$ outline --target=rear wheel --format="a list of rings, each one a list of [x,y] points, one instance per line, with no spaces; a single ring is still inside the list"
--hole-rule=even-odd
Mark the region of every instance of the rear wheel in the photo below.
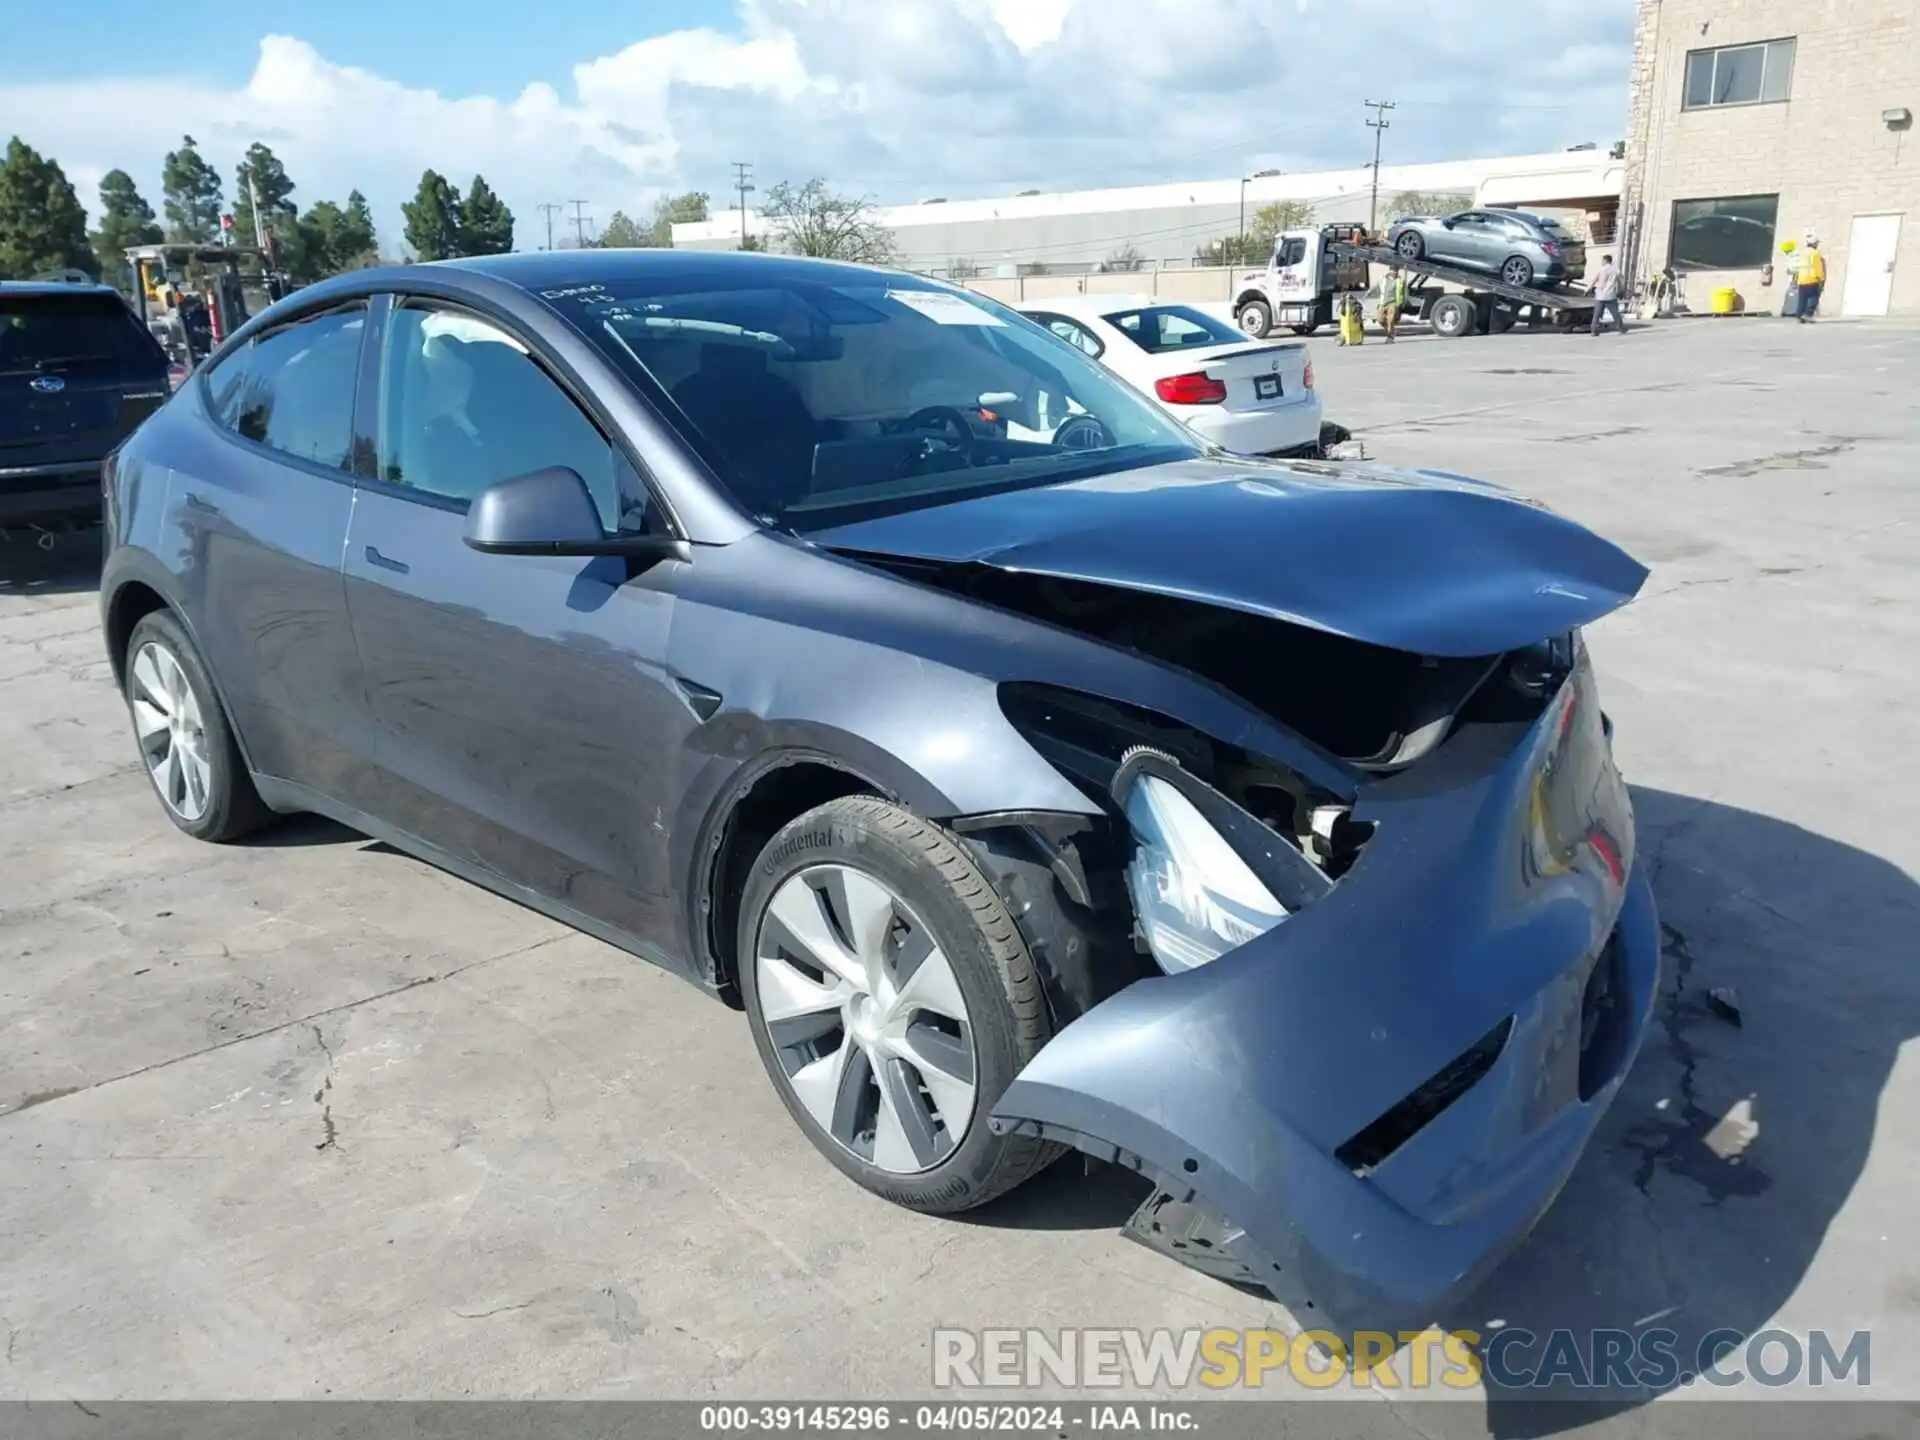
[[[241,837],[265,824],[272,816],[258,795],[209,676],[183,626],[171,612],[162,609],[144,616],[133,628],[126,651],[125,694],[143,764],[171,822],[193,837],[218,843]]]
[[[1257,339],[1266,337],[1272,329],[1273,319],[1271,308],[1265,300],[1254,299],[1247,302],[1238,308],[1235,314],[1236,322],[1241,330],[1250,337]]]
[[[1477,318],[1475,307],[1462,296],[1446,295],[1436,300],[1429,313],[1429,320],[1435,333],[1444,338],[1456,338],[1472,333]]]
[[[1508,258],[1504,263],[1500,272],[1501,278],[1507,284],[1518,287],[1527,287],[1533,284],[1535,271],[1531,261],[1523,256],[1515,255]]]
[[[1060,1147],[1030,1137],[993,1134],[988,1118],[995,1101],[1051,1035],[1047,1006],[1025,942],[992,885],[945,831],[885,801],[857,797],[828,802],[793,821],[776,835],[756,862],[743,896],[737,954],[743,1000],[761,1059],[793,1119],[831,1163],[864,1187],[904,1207],[935,1214],[968,1210],[1015,1187],[1058,1158]]]
[[[1424,256],[1424,241],[1418,232],[1409,230],[1402,233],[1394,243],[1394,248],[1403,261],[1418,261]]]
[[[1313,335],[1321,327],[1316,323],[1296,324],[1288,327],[1294,335],[1304,337]]]

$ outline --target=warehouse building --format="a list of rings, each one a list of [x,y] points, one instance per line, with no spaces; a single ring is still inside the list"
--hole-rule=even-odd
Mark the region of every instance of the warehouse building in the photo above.
[[[1821,313],[1865,316],[1920,313],[1920,143],[1912,132],[1915,107],[1920,107],[1920,5],[1914,0],[1639,0],[1630,100],[1624,216],[1630,273],[1644,278],[1672,266],[1690,309],[1706,309],[1710,289],[1732,285],[1750,308],[1778,309],[1786,280],[1781,242],[1818,237],[1829,266]]]
[[[1290,200],[1310,209],[1314,223],[1368,222],[1374,203],[1373,172],[1365,166],[1345,170],[1256,175],[1104,190],[1027,194],[986,199],[940,200],[882,208],[875,217],[893,232],[904,265],[930,273],[990,277],[1042,274],[1077,275],[1117,262],[1142,268],[1189,267],[1206,244],[1234,234],[1264,206]],[[1410,165],[1382,165],[1378,192],[1382,224],[1395,197],[1413,194],[1452,208],[1499,204],[1551,208],[1606,237],[1613,230],[1625,169],[1603,147],[1531,155]],[[676,247],[733,248],[738,244],[743,218],[736,209],[700,223],[674,226]],[[744,219],[750,234],[765,233],[765,219],[750,210]]]

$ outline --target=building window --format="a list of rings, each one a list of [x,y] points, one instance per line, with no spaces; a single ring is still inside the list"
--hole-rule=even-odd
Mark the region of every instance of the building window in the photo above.
[[[1777,195],[1749,196],[1675,201],[1668,262],[1675,271],[1758,269],[1772,261],[1778,199]]]
[[[1789,99],[1796,43],[1792,38],[1688,52],[1683,109],[1695,109],[1785,101]]]

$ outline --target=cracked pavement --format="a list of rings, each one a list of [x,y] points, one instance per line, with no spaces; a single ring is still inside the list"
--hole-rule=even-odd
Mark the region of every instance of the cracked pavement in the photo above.
[[[241,848],[201,847],[171,830],[139,771],[96,632],[91,541],[45,553],[0,545],[0,1246],[0,1399],[735,1396],[850,1398],[927,1393],[932,1326],[1293,1326],[1283,1311],[1122,1242],[1116,1232],[1142,1191],[1127,1177],[1064,1166],[966,1222],[916,1217],[861,1194],[812,1153],[765,1082],[741,1018],[634,960],[332,825],[303,819]],[[1912,754],[1920,631],[1920,330],[1891,324],[1788,327],[1757,320],[1676,322],[1600,340],[1539,334],[1313,351],[1327,409],[1376,459],[1481,474],[1526,490],[1621,543],[1654,569],[1643,599],[1589,636],[1661,905],[1669,961],[1655,1027],[1617,1106],[1536,1235],[1445,1323],[1466,1328],[1669,1325],[1679,1332],[1872,1327],[1875,1393],[1920,1399],[1920,1264],[1913,1257],[1920,1010],[1920,770]],[[1575,1423],[1535,1417],[1516,1395],[1471,1391],[1447,1405],[1378,1405],[1378,1434],[1536,1434]],[[1646,1395],[1624,1394],[1579,1418],[1592,1434],[1639,1433]],[[1705,1002],[1720,985],[1738,991],[1743,1026],[1715,1017]],[[1685,1433],[1687,1387],[1660,1404],[1661,1433]]]

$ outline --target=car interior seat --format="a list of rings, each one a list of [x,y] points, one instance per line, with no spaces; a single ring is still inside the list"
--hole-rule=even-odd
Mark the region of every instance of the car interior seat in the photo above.
[[[763,351],[735,345],[703,344],[699,368],[673,387],[672,398],[727,466],[741,502],[752,509],[773,510],[805,496],[809,491],[815,446],[821,437],[820,425],[791,383],[769,371]]]

